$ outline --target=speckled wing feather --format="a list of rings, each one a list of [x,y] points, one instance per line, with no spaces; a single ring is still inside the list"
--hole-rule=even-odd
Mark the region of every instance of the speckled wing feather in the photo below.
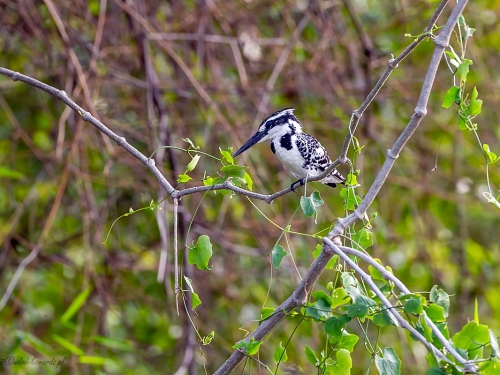
[[[323,172],[332,162],[325,149],[315,138],[305,133],[302,133],[298,135],[296,143],[298,149],[304,160],[303,168],[312,172]],[[325,180],[330,176],[335,178],[341,183],[345,183],[345,178],[335,169]]]
[[[304,160],[303,168],[313,171],[319,170],[323,171],[331,164],[331,160],[323,146],[313,137],[303,132],[297,139],[297,145],[298,149]]]

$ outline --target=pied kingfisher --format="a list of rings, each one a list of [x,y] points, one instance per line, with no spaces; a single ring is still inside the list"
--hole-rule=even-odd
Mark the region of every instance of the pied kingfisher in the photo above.
[[[290,172],[295,177],[299,179],[290,186],[293,192],[297,184],[304,185],[306,177],[313,177],[322,173],[332,162],[325,149],[316,138],[303,132],[302,125],[293,112],[295,108],[286,108],[273,113],[260,124],[258,131],[233,155],[236,157],[257,143],[270,140],[271,150]],[[331,173],[321,180],[322,183],[335,188],[337,183],[345,184],[346,180],[335,168]]]

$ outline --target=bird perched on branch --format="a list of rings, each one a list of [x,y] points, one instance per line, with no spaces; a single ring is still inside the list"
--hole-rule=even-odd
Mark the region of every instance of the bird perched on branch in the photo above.
[[[233,155],[236,157],[256,144],[264,141],[269,140],[272,151],[293,176],[299,179],[291,185],[292,192],[296,189],[297,185],[301,186],[305,184],[305,179],[317,176],[324,172],[332,163],[332,162],[325,149],[316,138],[303,132],[302,125],[293,112],[295,108],[286,108],[273,113],[260,124],[258,131]],[[345,184],[346,179],[335,169],[319,182],[335,188],[337,183]]]

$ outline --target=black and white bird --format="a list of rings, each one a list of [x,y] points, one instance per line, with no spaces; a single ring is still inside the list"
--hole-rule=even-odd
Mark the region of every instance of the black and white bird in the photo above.
[[[256,144],[264,141],[269,140],[272,151],[293,176],[299,179],[291,185],[291,189],[295,190],[297,184],[304,185],[306,177],[310,178],[318,175],[325,171],[332,163],[332,162],[325,149],[316,138],[303,132],[302,125],[298,119],[294,114],[294,108],[286,108],[273,113],[260,124],[258,131],[233,155],[236,157]],[[337,183],[345,184],[346,179],[335,169],[319,182],[335,188]]]

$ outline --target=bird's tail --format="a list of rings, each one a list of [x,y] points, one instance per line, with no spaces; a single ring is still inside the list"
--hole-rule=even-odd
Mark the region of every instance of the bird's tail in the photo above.
[[[323,183],[333,188],[336,188],[336,184],[341,183],[339,184],[345,185],[346,181],[346,178],[339,172],[335,169],[334,171],[323,180]]]

